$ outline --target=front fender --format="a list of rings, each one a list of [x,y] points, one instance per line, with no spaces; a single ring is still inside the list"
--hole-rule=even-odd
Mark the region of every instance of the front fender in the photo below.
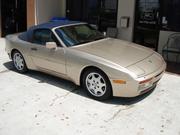
[[[66,49],[66,68],[68,77],[70,77],[70,78],[75,84],[80,85],[80,77],[83,70],[84,69],[88,67],[96,67],[102,70],[107,75],[110,80],[113,79],[117,79],[132,80],[135,76],[134,74],[129,71],[125,68],[121,67],[121,66],[114,63],[106,60],[102,58],[92,55],[83,52],[77,51],[72,50],[74,49]]]

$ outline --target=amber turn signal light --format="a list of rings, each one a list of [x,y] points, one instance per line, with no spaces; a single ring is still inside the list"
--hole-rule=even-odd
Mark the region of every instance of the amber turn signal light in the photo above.
[[[126,81],[122,80],[113,80],[113,83],[120,84],[126,84]]]

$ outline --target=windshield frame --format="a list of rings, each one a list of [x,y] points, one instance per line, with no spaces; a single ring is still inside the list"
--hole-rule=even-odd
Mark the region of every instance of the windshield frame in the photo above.
[[[96,42],[100,40],[106,39],[108,37],[104,36],[104,38],[92,41],[86,42],[87,43],[82,43],[75,45],[71,46],[67,46],[61,38],[57,33],[56,30],[60,28],[71,26],[85,25],[89,25],[89,24],[84,22],[80,22],[80,23],[71,24],[59,26],[52,29],[53,32],[59,41],[62,45],[64,47],[69,47],[67,48],[74,47],[81,46],[88,43]]]

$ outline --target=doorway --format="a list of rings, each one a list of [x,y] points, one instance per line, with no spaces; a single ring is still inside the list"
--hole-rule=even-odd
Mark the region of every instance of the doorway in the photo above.
[[[117,21],[117,14],[118,4],[118,0],[67,0],[66,15],[68,19],[73,20],[84,21],[97,26],[100,31],[106,31],[108,27],[116,27]]]
[[[26,0],[1,0],[1,19],[2,23],[1,25],[2,35],[3,37],[9,34],[11,34],[25,31],[27,28],[27,21]]]
[[[158,46],[159,35],[160,29],[160,24],[161,20],[160,13],[160,0],[137,0],[136,3],[135,23],[134,34],[134,42],[150,48],[157,50]]]

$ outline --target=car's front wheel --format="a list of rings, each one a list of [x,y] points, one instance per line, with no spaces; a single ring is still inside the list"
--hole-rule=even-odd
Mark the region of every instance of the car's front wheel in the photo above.
[[[22,55],[19,51],[14,51],[13,54],[13,62],[14,66],[18,72],[23,73],[25,73],[27,71],[27,67],[24,59]]]
[[[112,93],[112,88],[110,82],[108,78],[102,71],[95,69],[90,69],[86,71],[83,76],[83,85],[86,90],[88,94],[88,95],[97,100],[105,100],[111,97]]]

